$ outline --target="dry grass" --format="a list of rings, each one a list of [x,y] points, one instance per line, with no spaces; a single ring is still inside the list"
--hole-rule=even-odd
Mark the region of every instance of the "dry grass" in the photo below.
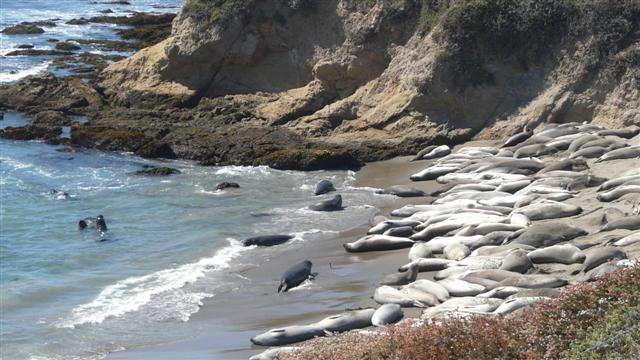
[[[568,288],[558,297],[541,303],[510,316],[475,316],[464,319],[451,319],[439,322],[430,322],[417,325],[405,324],[389,327],[386,331],[369,335],[354,332],[333,337],[317,339],[307,343],[300,352],[287,354],[283,359],[518,359],[559,359],[576,358],[597,359],[620,358],[640,358],[640,329],[637,325],[640,321],[640,265],[631,268],[618,271],[597,282],[582,284]]]

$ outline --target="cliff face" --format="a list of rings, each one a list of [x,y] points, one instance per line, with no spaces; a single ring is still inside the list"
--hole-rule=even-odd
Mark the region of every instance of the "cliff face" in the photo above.
[[[387,156],[401,153],[427,141],[447,142],[476,137],[487,138],[514,132],[525,124],[535,125],[545,122],[591,121],[613,127],[640,123],[640,3],[632,0],[611,1],[599,0],[510,0],[491,1],[483,0],[336,0],[316,1],[188,0],[174,22],[172,37],[106,69],[100,82],[114,103],[136,107],[155,106],[159,103],[190,107],[224,95],[236,102],[251,103],[251,121],[268,126],[280,125],[296,134],[339,145],[369,144]],[[366,160],[379,156],[369,151],[361,156]]]

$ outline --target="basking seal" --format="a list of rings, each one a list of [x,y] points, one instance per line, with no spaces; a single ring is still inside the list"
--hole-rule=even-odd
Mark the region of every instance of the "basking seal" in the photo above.
[[[525,126],[522,132],[516,134],[512,136],[506,140],[502,147],[509,147],[517,145],[523,142],[529,138],[533,135],[533,130],[527,126]]]
[[[402,288],[401,287],[400,292],[408,297],[413,299],[427,306],[434,306],[440,303],[438,299],[432,294],[413,287],[408,287],[406,286]]]
[[[611,244],[614,246],[626,246],[634,244],[640,242],[640,232],[635,232],[616,240]]]
[[[596,162],[601,162],[620,159],[624,159],[639,158],[640,156],[640,146],[634,146],[630,147],[622,148],[610,151],[600,156]]]
[[[577,237],[588,234],[585,230],[562,223],[542,223],[540,224],[534,224],[528,228],[514,233],[512,237],[513,243],[529,245],[538,248],[551,246],[562,242],[569,241]]]
[[[382,234],[386,231],[392,228],[401,227],[407,227],[407,226],[412,228],[422,223],[420,221],[403,219],[404,220],[386,220],[381,222],[370,228],[367,234]]]
[[[604,263],[614,259],[620,259],[618,260],[626,259],[627,257],[626,253],[618,248],[614,247],[602,247],[598,248],[593,248],[586,251],[586,257],[584,263],[583,271],[586,272]]]
[[[424,196],[427,194],[423,191],[412,187],[400,185],[395,185],[375,192],[381,194],[387,194],[396,196],[401,197],[419,197]]]
[[[416,156],[410,161],[413,161],[422,160],[424,155],[428,154],[429,153],[437,147],[437,145],[429,145],[418,152]]]
[[[585,160],[581,159],[574,159],[568,158],[563,160],[549,164],[537,173],[539,174],[543,174],[551,171],[562,170],[574,171],[575,172],[587,170],[589,168]]]
[[[324,179],[320,181],[319,181],[314,191],[315,195],[319,195],[334,191],[336,190],[334,186],[331,181]]]
[[[512,312],[525,306],[531,305],[544,300],[549,299],[545,297],[519,297],[505,300],[493,313],[495,314],[502,315],[508,314]]]
[[[610,222],[605,225],[600,231],[608,231],[617,229],[636,230],[640,230],[640,216],[628,216]]]
[[[308,259],[294,265],[287,270],[283,275],[281,279],[280,284],[278,288],[278,294],[282,291],[285,292],[299,285],[306,280],[313,277],[311,271],[312,263]]]
[[[530,145],[524,146],[515,151],[514,156],[515,158],[536,157],[549,154],[557,151],[557,149],[543,144],[534,144]]]
[[[310,339],[316,337],[320,337],[325,335],[324,329],[311,325],[304,325],[300,326],[291,326],[280,328],[270,330],[262,334],[257,335],[251,338],[251,342],[257,345],[266,346],[276,346],[285,345]]]
[[[439,177],[453,172],[459,169],[459,166],[446,166],[431,166],[421,171],[410,176],[410,181],[425,181],[437,179]]]
[[[451,150],[449,146],[445,145],[441,145],[434,148],[430,151],[424,154],[421,159],[425,160],[442,157],[447,155],[451,153]]]
[[[249,238],[242,241],[242,246],[250,246],[254,245],[259,246],[272,246],[284,243],[285,242],[294,238],[294,235],[263,235]]]
[[[271,348],[266,350],[261,353],[251,356],[248,360],[275,360],[280,359],[281,355],[290,352],[297,350],[300,347],[279,347],[275,348]]]
[[[486,291],[486,287],[484,286],[468,282],[463,280],[457,279],[452,279],[449,278],[438,281],[439,284],[446,288],[450,295],[455,297],[472,296],[477,295]]]
[[[446,288],[437,282],[425,279],[421,279],[413,282],[403,287],[403,290],[410,288],[414,288],[423,292],[431,294],[436,297],[438,301],[443,302],[450,298],[450,294]]]
[[[359,239],[356,241],[351,243],[347,243],[343,245],[347,252],[357,252],[378,251],[382,251],[400,249],[412,247],[414,243],[412,239],[375,234],[377,235],[368,235]]]
[[[565,265],[584,262],[586,256],[579,248],[571,244],[563,244],[561,245],[555,245],[535,250],[528,253],[527,255],[534,264],[554,263],[567,264]]]
[[[419,258],[415,260],[398,268],[398,272],[404,272],[408,270],[412,265],[416,264],[419,272],[438,271],[445,269],[451,264],[456,262],[452,260],[437,258]]]
[[[565,204],[557,201],[545,200],[544,201],[527,205],[516,210],[516,213],[520,213],[526,216],[531,220],[536,220],[553,219],[572,216],[580,214],[583,209],[579,206],[569,204]]]
[[[453,243],[443,248],[443,254],[446,259],[454,260],[458,261],[463,259],[467,257],[471,252],[468,247],[463,244],[459,243]]]
[[[411,263],[408,268],[406,272],[402,272],[385,276],[380,285],[405,285],[415,281],[417,277],[419,271],[417,263]]]
[[[516,249],[508,254],[504,259],[499,269],[504,270],[511,271],[523,274],[533,267],[533,263],[527,255],[527,252],[521,249]]]
[[[396,304],[402,307],[426,307],[426,305],[412,298],[398,290],[390,286],[384,285],[375,289],[373,300],[380,304]]]
[[[367,327],[372,325],[372,317],[375,313],[377,309],[370,308],[364,309],[347,311],[343,313],[327,317],[311,325],[322,329],[329,332],[342,332],[360,328]]]
[[[416,242],[411,248],[409,251],[408,257],[411,262],[420,258],[429,258],[432,256],[432,252],[429,246],[422,242]]]
[[[565,280],[551,275],[539,275],[535,274],[533,275],[523,275],[518,277],[514,277],[508,278],[500,282],[498,286],[512,286],[531,289],[544,288],[550,288],[561,287],[566,285],[569,283]]]
[[[328,200],[325,200],[315,204],[309,206],[309,209],[315,211],[328,211],[326,212],[334,211],[343,210],[342,203],[342,198],[339,194]]]
[[[402,310],[400,305],[396,304],[382,304],[374,313],[371,319],[371,323],[375,326],[382,326],[394,323],[398,321],[403,318],[404,314]]]
[[[583,148],[573,153],[568,157],[572,159],[583,157],[581,158],[597,158],[601,156],[607,152],[608,148],[607,147],[597,146],[590,146],[592,147]]]
[[[633,125],[628,127],[619,129],[611,129],[601,130],[596,133],[600,136],[615,136],[628,139],[632,138],[640,133],[640,126]]]
[[[607,192],[600,193],[596,196],[599,201],[608,202],[615,200],[627,194],[640,193],[640,185],[623,185],[615,188]]]
[[[402,227],[398,227],[389,229],[384,232],[383,235],[399,237],[408,237],[414,234],[413,228],[409,226],[406,226]]]

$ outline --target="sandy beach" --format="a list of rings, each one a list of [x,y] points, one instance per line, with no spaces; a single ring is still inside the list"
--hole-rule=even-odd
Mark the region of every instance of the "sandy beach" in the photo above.
[[[353,254],[345,252],[342,245],[362,237],[370,227],[367,223],[363,225],[344,232],[327,241],[309,241],[284,251],[277,257],[258,267],[250,268],[233,275],[250,279],[249,286],[244,285],[229,293],[221,294],[206,300],[202,309],[190,319],[198,330],[189,340],[114,353],[106,358],[111,359],[245,359],[266,349],[260,346],[252,345],[248,339],[271,328],[311,323],[348,309],[380,306],[372,300],[373,291],[385,275],[395,272],[399,265],[407,263],[408,249]],[[409,175],[427,167],[432,161],[410,161],[412,157],[405,156],[384,161],[369,163],[358,172],[355,186],[382,188],[394,185],[409,185],[425,191],[433,190],[439,185],[434,181],[410,182]],[[612,203],[601,203],[595,200],[596,188],[590,188],[566,202],[584,207],[583,213],[571,219],[572,224],[593,233],[600,227],[604,210],[617,209],[623,210],[633,205],[634,196]],[[313,270],[320,273],[312,283],[284,294],[277,294],[276,289],[280,275],[289,265],[305,258],[313,261]],[[593,175],[613,178],[632,168],[640,168],[640,159],[627,159],[598,164],[589,161]],[[539,273],[555,274],[569,279],[570,283],[580,282],[580,275],[570,275],[580,269],[580,265],[543,264],[539,266]],[[582,243],[601,243],[628,233],[625,229],[579,238]],[[387,208],[381,208],[379,214],[388,215],[391,210],[409,204],[420,204],[420,197],[414,198],[399,198]],[[495,145],[499,142],[477,141],[455,147],[454,152],[461,147]],[[405,317],[420,317],[420,308],[404,308]],[[629,259],[640,257],[640,245],[627,249]],[[425,272],[419,274],[419,279],[431,279],[434,273]],[[640,137],[636,136],[628,142],[634,145],[640,144]]]

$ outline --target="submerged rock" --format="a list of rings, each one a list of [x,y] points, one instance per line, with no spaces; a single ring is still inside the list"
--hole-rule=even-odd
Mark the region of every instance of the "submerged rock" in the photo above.
[[[167,167],[149,167],[151,168],[147,168],[140,170],[139,170],[134,173],[138,175],[153,176],[164,176],[182,173],[179,170]]]

